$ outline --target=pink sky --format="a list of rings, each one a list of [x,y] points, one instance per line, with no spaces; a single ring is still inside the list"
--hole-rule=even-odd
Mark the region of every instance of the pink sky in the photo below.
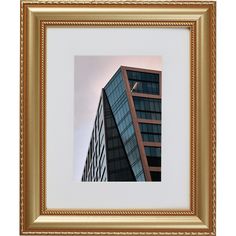
[[[162,70],[162,60],[160,56],[75,56],[75,76],[74,91],[75,95],[74,106],[74,154],[74,171],[76,181],[81,179],[81,178],[90,140],[95,117],[100,95],[102,89],[111,78],[121,65],[126,66],[134,67],[157,70]]]

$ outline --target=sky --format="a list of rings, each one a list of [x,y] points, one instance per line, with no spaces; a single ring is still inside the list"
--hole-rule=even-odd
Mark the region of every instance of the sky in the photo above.
[[[102,89],[115,73],[121,65],[126,66],[134,67],[157,70],[162,70],[162,60],[161,56],[75,56],[74,63],[74,134],[74,177],[76,181],[80,181],[81,179],[91,136],[96,113],[101,92]]]

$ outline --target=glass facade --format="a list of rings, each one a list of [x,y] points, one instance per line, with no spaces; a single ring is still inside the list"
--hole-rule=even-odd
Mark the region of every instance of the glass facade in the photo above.
[[[106,148],[105,139],[105,129],[104,124],[103,105],[102,98],[101,96],[99,103],[97,114],[95,120],[94,128],[93,129],[88,152],[82,178],[82,181],[91,181],[89,182],[96,181],[107,181],[108,179],[107,170],[106,157],[105,146]]]
[[[106,128],[105,130],[106,136],[107,159],[108,179],[110,181],[136,181],[135,177],[132,170],[127,157],[126,152],[124,147],[117,127],[109,104],[107,99],[105,93],[103,93],[104,109],[105,124]]]
[[[144,173],[136,137],[134,130],[133,124],[129,107],[128,102],[127,94],[125,89],[124,80],[123,81],[121,70],[119,70],[108,83],[105,88],[106,95],[108,99],[113,115],[121,137],[127,156],[135,177],[137,181],[145,181]]]
[[[140,132],[142,137],[142,141],[149,144],[149,146],[144,146],[146,158],[149,166],[152,170],[150,172],[151,177],[152,181],[161,181],[161,171],[159,171],[161,167],[161,147],[156,147],[155,144],[161,145],[161,124],[157,124],[161,122],[161,100],[160,96],[155,98],[147,96],[154,95],[160,95],[160,76],[158,73],[146,72],[135,71],[127,70],[127,75],[134,104],[137,117],[143,121],[148,123],[139,123]],[[149,122],[155,120],[159,122]],[[139,93],[139,96],[136,94]]]
[[[145,181],[151,177],[151,181],[161,181],[161,100],[160,96],[152,96],[161,94],[160,81],[160,72],[149,72],[146,70],[138,69],[138,70],[122,67],[114,75],[102,91],[102,94],[99,103],[89,146],[87,157],[83,172],[82,181]],[[138,118],[143,120],[138,122],[134,117],[135,111]],[[128,87],[125,86],[126,81],[129,85],[131,91],[127,91]],[[147,159],[147,162],[142,162],[143,157]],[[133,99],[133,105],[131,106],[130,99]],[[141,152],[144,147],[145,153]],[[143,167],[144,163],[149,166]],[[139,145],[143,145],[141,150]]]

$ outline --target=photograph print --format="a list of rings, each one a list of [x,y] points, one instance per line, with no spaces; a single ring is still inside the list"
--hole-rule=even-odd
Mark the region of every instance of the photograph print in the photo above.
[[[162,58],[159,56],[75,56],[75,68],[74,129],[74,176],[77,181],[86,182],[106,182],[113,181],[120,182],[161,181],[162,172],[161,171],[162,160],[161,155],[161,133],[162,81]]]

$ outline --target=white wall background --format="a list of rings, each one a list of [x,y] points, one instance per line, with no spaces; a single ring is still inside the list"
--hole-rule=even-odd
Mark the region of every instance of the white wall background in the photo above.
[[[0,105],[1,109],[0,124],[0,184],[1,188],[0,203],[0,209],[1,235],[19,235],[19,219],[19,160],[19,83],[19,0],[9,0],[1,2],[0,27],[1,31],[0,44],[0,71],[1,75],[0,80]],[[235,227],[234,228],[236,206],[235,202],[236,196],[235,184],[236,174],[235,168],[236,164],[235,144],[236,124],[236,114],[235,107],[236,95],[235,90],[236,86],[235,67],[236,40],[235,27],[235,16],[236,2],[233,0],[218,0],[218,7],[217,21],[218,25],[218,50],[217,75],[218,79],[217,84],[217,100],[218,104],[217,109],[217,133],[218,137],[217,150],[217,236],[234,235]]]

